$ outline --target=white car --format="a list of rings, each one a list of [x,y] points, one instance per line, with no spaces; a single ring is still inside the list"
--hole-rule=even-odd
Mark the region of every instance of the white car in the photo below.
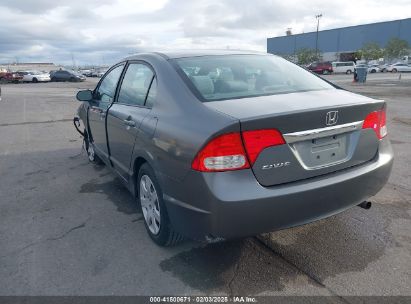
[[[91,73],[91,77],[98,77],[100,78],[104,75],[106,71],[104,70],[96,70]]]
[[[347,62],[332,62],[332,66],[334,74],[335,73],[341,73],[350,74],[354,72],[355,68],[355,64],[353,61],[349,61]]]
[[[395,73],[398,72],[411,72],[411,66],[408,65],[404,63],[398,63],[394,64],[393,64],[389,66],[388,66],[386,70],[389,72]]]
[[[48,82],[51,80],[50,77],[49,73],[42,72],[36,71],[28,71],[26,72],[21,72],[20,74],[24,75],[23,76],[22,82],[35,82],[33,83],[42,82]]]
[[[368,73],[373,73],[380,72],[380,70],[379,65],[375,64],[373,65],[369,65],[368,69]]]

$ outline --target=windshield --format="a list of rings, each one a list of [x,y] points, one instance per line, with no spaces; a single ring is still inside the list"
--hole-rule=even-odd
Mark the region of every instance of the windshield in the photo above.
[[[175,59],[177,64],[205,101],[210,101],[268,95],[317,90],[332,89],[332,86],[318,77],[288,61],[279,57],[268,55],[224,55],[220,56],[206,56]]]

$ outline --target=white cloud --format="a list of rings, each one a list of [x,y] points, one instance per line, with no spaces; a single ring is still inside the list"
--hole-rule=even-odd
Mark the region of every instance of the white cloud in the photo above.
[[[24,1],[2,0],[0,4],[0,19],[2,23],[0,30],[0,63],[13,61],[18,57],[19,61],[52,61],[60,63],[70,63],[72,53],[79,63],[111,63],[129,54],[143,49],[204,48],[266,50],[266,37],[284,35],[286,29],[291,26],[293,33],[314,31],[316,26],[315,14],[322,13],[320,28],[324,29],[411,17],[411,2],[407,0],[393,0],[389,2],[381,0],[336,1],[314,0],[307,1],[289,0],[194,0],[190,1],[178,0],[70,0],[28,0]]]
[[[96,8],[94,11],[101,17],[105,19],[117,17],[121,17],[125,15],[136,14],[146,14],[160,9],[164,7],[168,0],[149,0],[151,1],[143,0],[117,0],[110,4],[106,4]]]

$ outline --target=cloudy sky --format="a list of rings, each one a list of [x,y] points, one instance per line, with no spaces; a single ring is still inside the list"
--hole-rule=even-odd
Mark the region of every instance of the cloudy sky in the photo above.
[[[293,33],[297,33],[314,31],[316,26],[315,14],[323,13],[319,29],[324,29],[411,17],[411,0],[347,0],[343,1],[317,0],[184,0],[0,0],[0,63],[42,61],[63,64],[71,64],[73,57],[77,64],[109,64],[129,54],[145,50],[152,50],[200,48],[220,48],[266,50],[266,37],[284,35],[286,29],[290,27]]]

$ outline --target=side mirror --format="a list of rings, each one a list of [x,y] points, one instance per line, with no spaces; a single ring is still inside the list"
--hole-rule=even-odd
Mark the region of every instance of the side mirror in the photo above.
[[[89,102],[93,100],[93,94],[91,90],[81,90],[83,91],[79,91],[76,96],[77,100],[83,102]]]

